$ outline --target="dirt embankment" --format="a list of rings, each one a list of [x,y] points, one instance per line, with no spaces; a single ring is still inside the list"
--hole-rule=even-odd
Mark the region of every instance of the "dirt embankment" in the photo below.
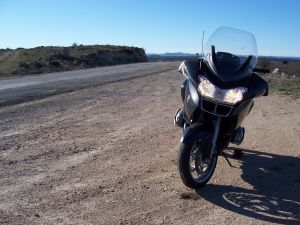
[[[74,45],[70,47],[50,47],[52,46],[44,47],[45,46],[28,49],[19,48],[14,50],[10,49],[0,49],[0,76],[23,75],[45,73],[78,69],[121,64],[141,62],[146,62],[147,58],[144,49],[133,47],[105,45]]]
[[[102,85],[97,87],[59,95],[41,100],[0,108],[0,224],[181,224],[299,224],[300,218],[300,139],[300,101],[276,95],[257,99],[256,104],[244,124],[246,128],[246,137],[244,143],[238,147],[244,149],[245,155],[241,160],[230,159],[235,168],[231,168],[221,156],[214,175],[206,187],[196,192],[184,187],[178,175],[176,164],[176,158],[181,130],[173,126],[173,117],[175,112],[181,105],[179,88],[182,76],[174,70],[156,75]],[[227,152],[232,153],[232,148]]]

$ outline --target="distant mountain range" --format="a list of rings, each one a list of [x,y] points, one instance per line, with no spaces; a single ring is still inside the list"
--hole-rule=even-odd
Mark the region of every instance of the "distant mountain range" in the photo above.
[[[300,57],[286,56],[259,56],[259,59],[262,60],[266,60],[281,61],[300,61]]]

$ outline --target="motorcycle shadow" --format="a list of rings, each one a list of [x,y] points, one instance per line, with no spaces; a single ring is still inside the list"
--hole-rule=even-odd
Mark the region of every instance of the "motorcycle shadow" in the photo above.
[[[300,158],[273,154],[251,150],[230,147],[229,150],[234,150],[238,149],[243,151],[244,155],[240,160],[242,164],[241,168],[242,172],[241,178],[253,186],[252,190],[232,186],[209,184],[204,188],[196,191],[199,196],[216,205],[223,208],[242,215],[273,223],[294,224],[300,224]]]

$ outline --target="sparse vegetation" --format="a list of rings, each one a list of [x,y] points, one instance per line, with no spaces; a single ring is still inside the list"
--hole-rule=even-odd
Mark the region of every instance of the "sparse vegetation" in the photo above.
[[[14,50],[10,49],[0,49],[0,76],[5,77],[13,75],[22,75],[43,73],[52,72],[71,70],[77,69],[98,67],[102,66],[122,64],[140,62],[144,62],[148,60],[143,49],[134,47],[106,45],[79,45],[76,43],[69,47],[55,47],[51,46],[47,47],[42,46],[30,49],[19,48]]]
[[[259,61],[257,65],[258,68],[269,69],[271,73],[269,74],[263,75],[263,78],[267,80],[269,84],[271,93],[276,93],[290,95],[294,97],[300,97],[300,61],[290,61],[286,60],[278,61],[268,60],[264,59],[264,60]]]
[[[271,72],[275,70],[277,68],[279,69],[281,73],[285,73],[290,77],[294,76],[294,75],[299,77],[300,75],[300,60],[297,60],[291,61],[287,59],[279,60],[281,61],[277,60],[263,59],[258,61],[257,66],[259,68],[265,69],[269,69]]]
[[[263,75],[263,77],[269,84],[271,94],[272,93],[276,93],[290,95],[294,97],[300,97],[300,77],[282,77],[281,75],[267,74],[268,75]]]

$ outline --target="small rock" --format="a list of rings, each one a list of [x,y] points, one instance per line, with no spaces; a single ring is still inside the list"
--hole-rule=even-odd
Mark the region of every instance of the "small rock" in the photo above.
[[[280,71],[280,69],[279,68],[275,68],[272,72],[273,75],[279,75]]]

